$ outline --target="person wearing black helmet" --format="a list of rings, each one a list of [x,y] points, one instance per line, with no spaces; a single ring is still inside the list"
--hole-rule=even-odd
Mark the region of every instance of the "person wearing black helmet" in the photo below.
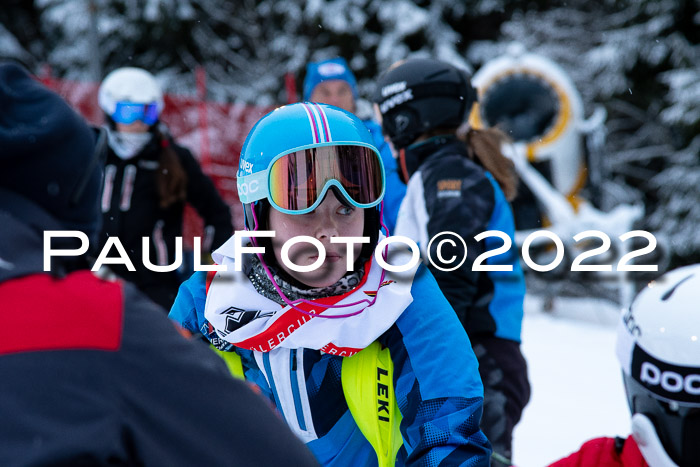
[[[515,195],[517,182],[512,163],[500,153],[501,135],[494,130],[480,131],[465,128],[465,122],[477,97],[467,72],[436,59],[410,59],[392,66],[379,80],[374,101],[381,118],[384,132],[390,139],[397,157],[402,177],[407,184],[407,192],[399,212],[395,234],[408,236],[418,243],[424,258],[432,258],[430,268],[444,294],[454,309],[469,337],[480,364],[479,369],[484,385],[484,414],[480,426],[493,445],[492,465],[510,465],[512,453],[512,431],[529,399],[530,391],[525,361],[520,350],[520,338],[525,288],[524,277],[514,249],[489,258],[481,266],[474,262],[481,253],[503,246],[505,241],[514,239],[513,215],[507,200]],[[507,238],[488,236],[480,242],[474,237],[486,231],[501,231]]]

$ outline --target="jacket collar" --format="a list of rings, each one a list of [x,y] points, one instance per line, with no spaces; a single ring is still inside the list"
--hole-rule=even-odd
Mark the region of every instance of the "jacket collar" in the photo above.
[[[424,162],[429,159],[439,158],[444,154],[457,154],[467,156],[466,146],[455,135],[439,135],[409,146],[405,149],[406,167],[410,177],[417,171]]]
[[[36,204],[16,193],[0,187],[0,282],[33,274],[44,272],[44,232],[51,230],[66,230],[61,223]],[[50,272],[54,275],[60,276],[70,271],[86,267],[85,258],[58,258],[52,262]],[[69,240],[69,245],[59,246],[60,238],[53,241],[54,248],[77,248],[76,244]]]

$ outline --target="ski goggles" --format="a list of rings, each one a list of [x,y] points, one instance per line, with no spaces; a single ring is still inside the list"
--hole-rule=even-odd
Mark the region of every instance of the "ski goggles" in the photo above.
[[[238,178],[238,190],[240,202],[246,204],[267,198],[275,209],[288,214],[304,214],[315,210],[324,198],[327,190],[335,186],[350,204],[360,208],[370,208],[380,203],[384,194],[385,177],[383,165],[375,149],[368,146],[352,145],[330,145],[295,151],[275,158],[266,170]]]
[[[158,105],[154,102],[149,104],[135,103],[124,101],[116,103],[116,110],[112,113],[111,117],[116,123],[125,124],[130,124],[138,120],[139,120],[148,125],[154,125],[158,120]]]

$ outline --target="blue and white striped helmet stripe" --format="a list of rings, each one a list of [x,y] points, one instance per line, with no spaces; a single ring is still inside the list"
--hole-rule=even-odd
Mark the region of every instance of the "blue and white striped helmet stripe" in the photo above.
[[[332,140],[328,119],[323,109],[318,104],[312,103],[302,103],[309,120],[310,128],[314,144],[331,142]]]

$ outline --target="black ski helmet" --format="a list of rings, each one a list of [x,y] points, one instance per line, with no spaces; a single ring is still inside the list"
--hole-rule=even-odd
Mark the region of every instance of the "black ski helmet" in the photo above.
[[[440,60],[423,58],[419,59],[409,59],[389,70],[379,79],[374,99],[382,116],[382,124],[385,134],[389,136],[396,149],[402,149],[414,142],[419,136],[432,129],[443,127],[458,127],[467,119],[472,106],[477,99],[477,94],[470,82],[471,77],[469,73]]]

